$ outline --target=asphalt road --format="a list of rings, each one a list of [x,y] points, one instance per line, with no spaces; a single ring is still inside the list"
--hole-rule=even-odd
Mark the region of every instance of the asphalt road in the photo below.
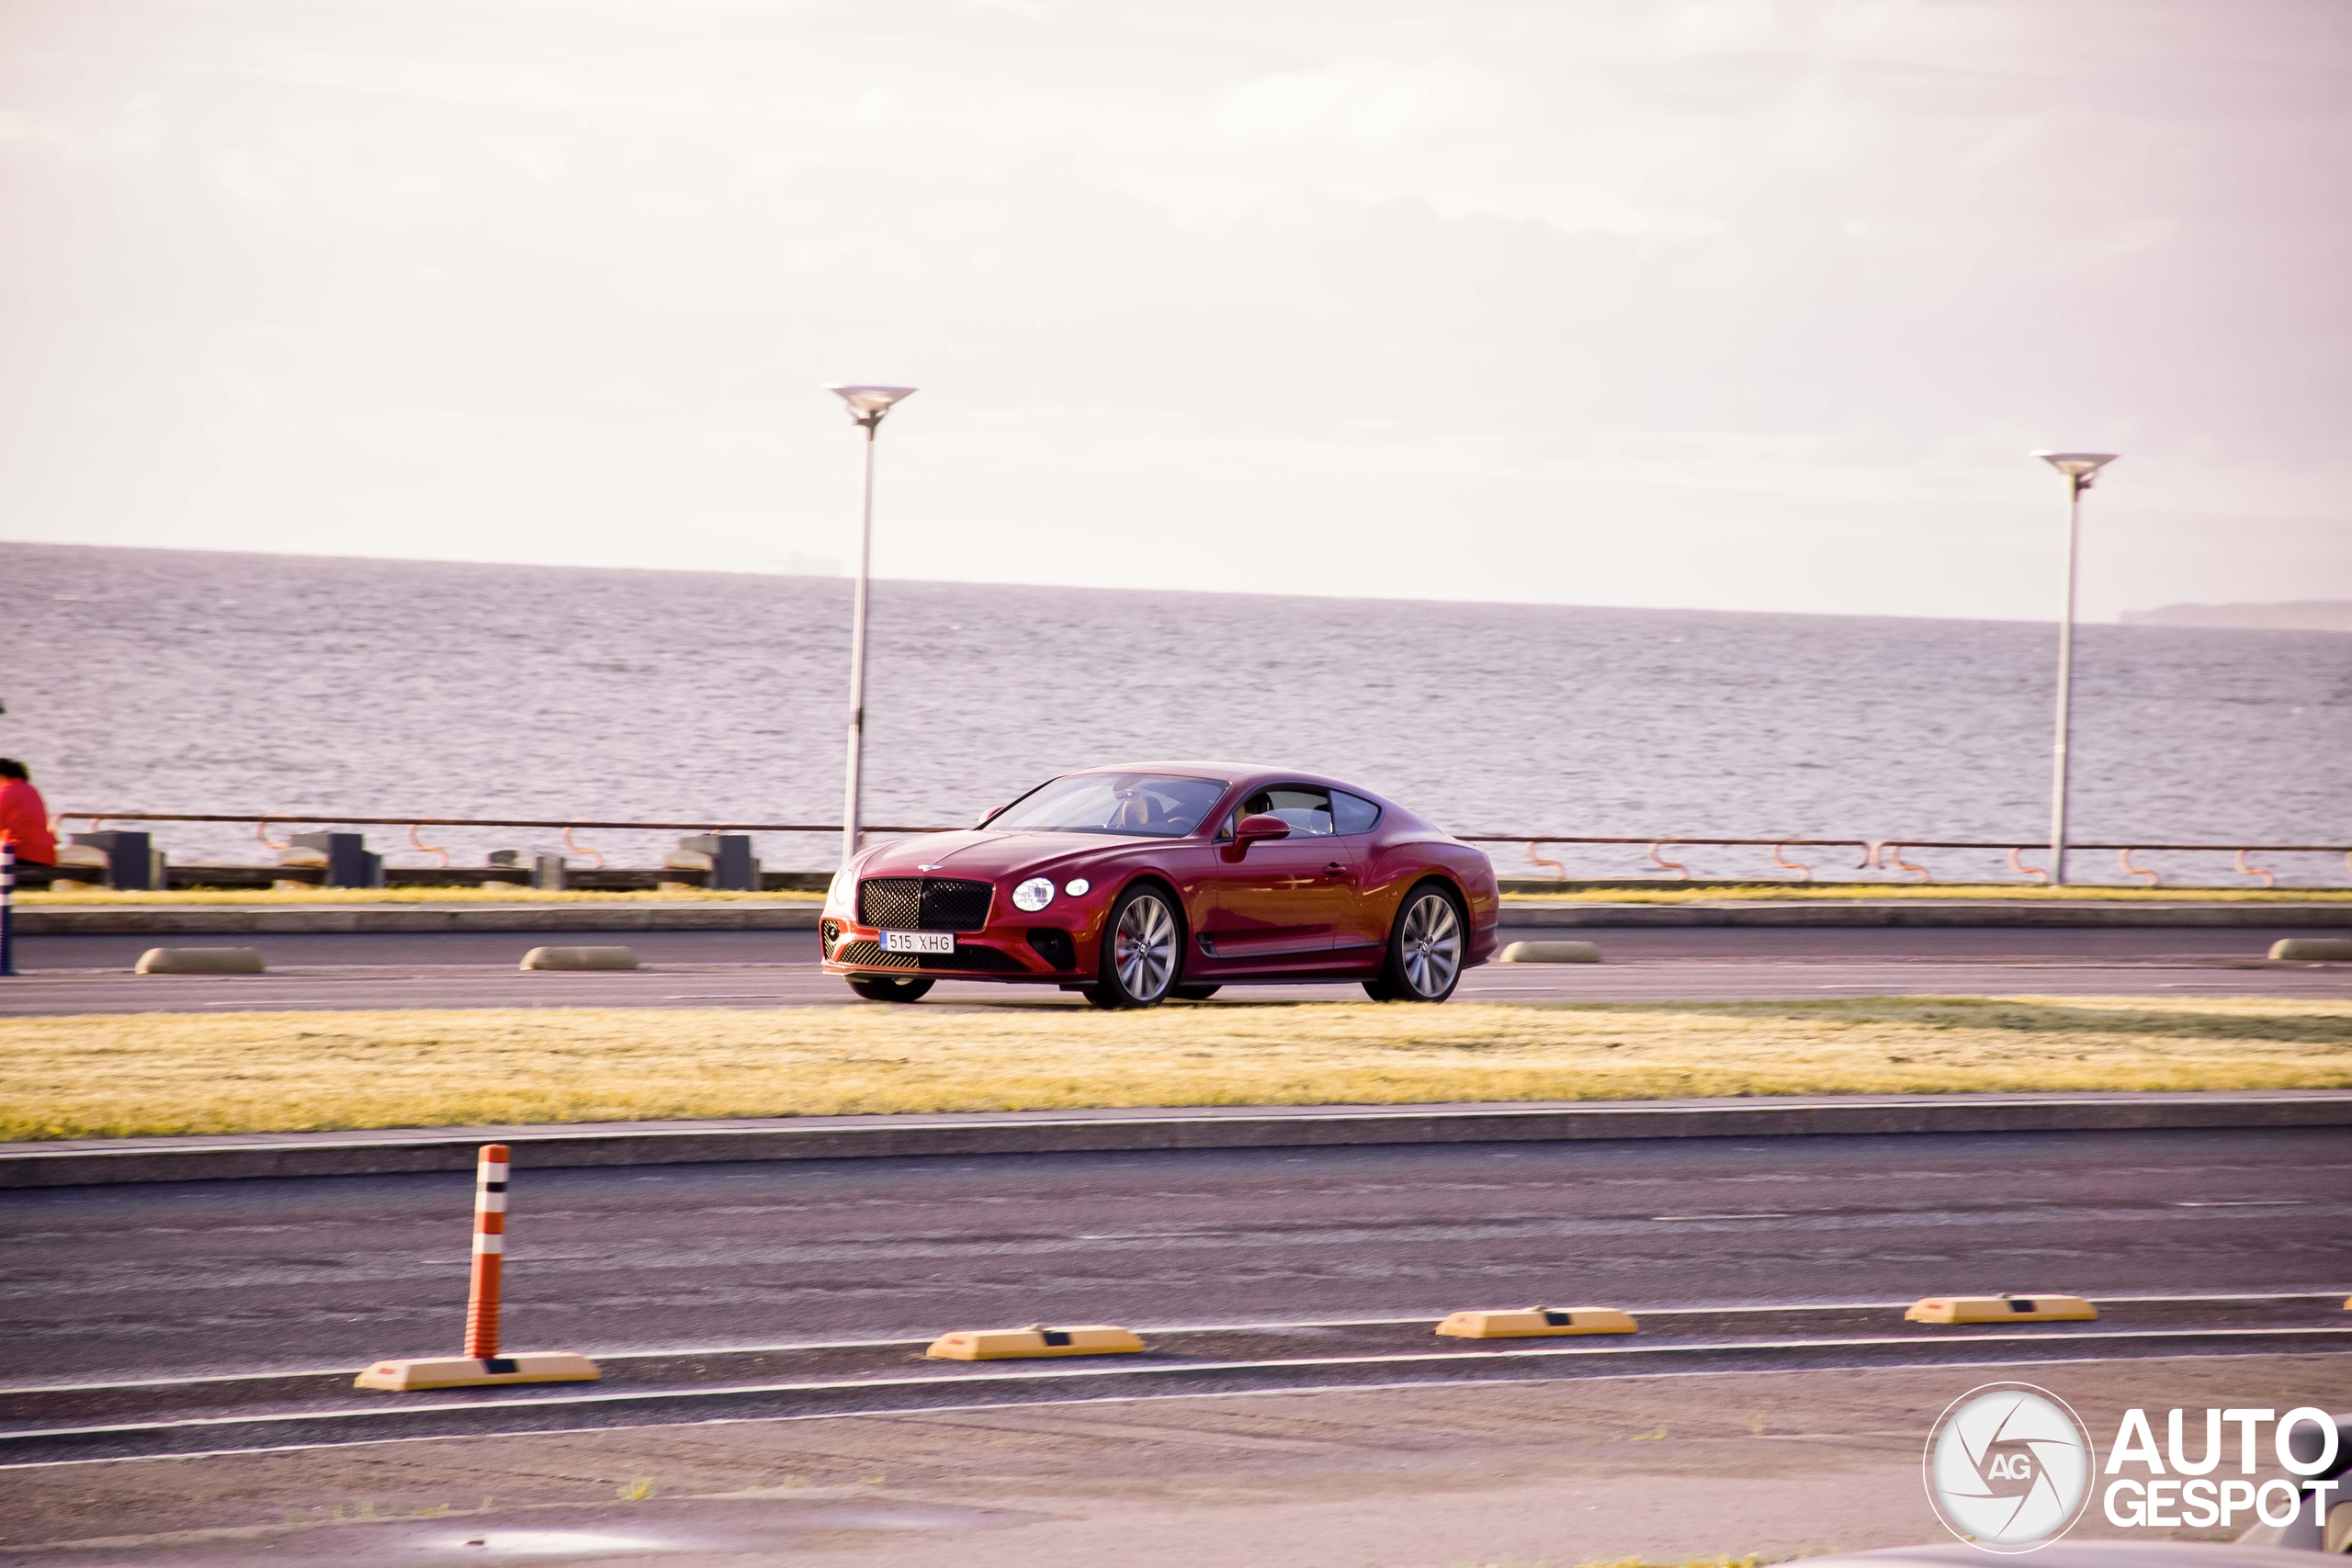
[[[1038,1320],[1162,1326],[1417,1317],[1536,1302],[1646,1308],[1905,1301],[1939,1292],[2059,1291],[2098,1296],[2342,1292],[2352,1278],[2352,1142],[2341,1130],[1660,1140],[1653,1141],[768,1163],[517,1173],[511,1196],[506,1345],[596,1353],[905,1337]],[[0,1193],[0,1382],[17,1385],[341,1366],[456,1348],[467,1275],[470,1178],[463,1174],[21,1190]]]
[[[1576,936],[1601,945],[1601,965],[1487,964],[1466,975],[1457,996],[1464,1001],[1782,999],[1874,994],[2256,995],[2352,998],[2352,964],[2272,964],[2262,955],[2284,930],[1747,929],[1699,928],[1506,931],[1505,938]],[[635,972],[520,974],[513,966],[531,945],[611,945],[613,933],[277,935],[255,939],[180,938],[180,945],[258,945],[273,966],[266,976],[137,976],[128,971],[153,938],[45,937],[25,941],[20,978],[0,985],[0,1015],[160,1010],[539,1006],[770,1007],[781,1005],[865,1005],[818,968],[814,932],[639,932],[627,938],[648,967]],[[1081,1000],[1051,988],[943,980],[924,1005],[1084,1006]],[[1361,999],[1354,986],[1229,987],[1211,1007],[1237,1000]]]
[[[2343,934],[2299,928],[1854,928],[1652,927],[1513,930],[1506,927],[1503,940],[1587,939],[1602,944],[1606,957],[1626,960],[2068,961],[2259,961],[2280,937]],[[531,946],[627,943],[652,964],[814,964],[819,950],[814,931],[650,931],[635,932],[555,932],[277,933],[257,936],[48,935],[18,938],[17,963],[25,970],[130,968],[144,951],[155,945],[252,945],[261,947],[273,963],[290,965],[381,966],[514,965]]]

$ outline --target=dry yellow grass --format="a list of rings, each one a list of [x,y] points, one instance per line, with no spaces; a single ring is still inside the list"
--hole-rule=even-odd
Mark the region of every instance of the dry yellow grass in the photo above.
[[[957,1011],[927,1010],[532,1010],[24,1018],[0,1021],[0,1136],[7,1139],[622,1120],[1134,1106],[1593,1100],[1838,1092],[2352,1087],[2352,1003],[2270,999],[1912,998],[1809,1002],[1578,1006],[1204,1005],[1125,1015],[1015,1006]]]

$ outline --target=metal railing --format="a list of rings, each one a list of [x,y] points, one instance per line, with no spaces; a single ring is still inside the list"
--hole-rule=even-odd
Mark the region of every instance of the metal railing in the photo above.
[[[840,824],[776,823],[715,819],[667,821],[630,821],[582,818],[490,818],[420,816],[368,816],[286,813],[254,814],[158,813],[130,811],[86,812],[71,811],[57,813],[52,821],[167,821],[257,824],[257,833],[273,823],[292,825],[422,827],[432,826],[754,832],[841,832]],[[865,830],[908,834],[958,830],[953,828],[935,826],[914,827],[869,825]]]
[[[489,818],[422,816],[353,816],[349,815],[170,813],[126,811],[93,812],[58,812],[52,818],[52,829],[61,829],[66,821],[87,821],[93,832],[107,822],[253,823],[257,841],[271,851],[285,851],[291,842],[270,838],[271,825],[328,827],[406,827],[413,850],[439,856],[438,866],[450,866],[450,851],[422,840],[422,827],[496,828],[561,829],[565,850],[591,860],[600,869],[605,863],[602,851],[578,841],[574,835],[581,829],[675,831],[698,833],[749,832],[841,833],[840,824],[774,823],[724,820],[639,821],[570,818]],[[955,830],[946,827],[877,825],[867,828],[868,832],[909,835]]]
[[[1565,865],[1537,853],[1545,845],[1645,848],[1645,867],[1671,874],[1674,880],[1696,880],[1686,863],[1666,857],[1667,849],[1768,849],[1770,866],[1804,883],[1815,879],[1813,862],[1788,858],[1790,850],[1842,850],[1860,853],[1853,870],[1908,872],[1918,883],[1937,880],[1926,863],[1905,857],[1917,851],[2004,852],[2010,871],[2047,886],[2049,869],[2025,863],[2022,855],[2047,852],[2047,841],[1826,839],[1797,837],[1588,836],[1546,833],[1487,833],[1455,834],[1466,843],[1521,844],[1530,864],[1551,869],[1556,880],[1568,880]],[[54,822],[88,821],[94,830],[105,822],[251,823],[263,846],[282,851],[288,843],[269,838],[272,824],[405,828],[413,850],[439,855],[441,866],[449,865],[449,851],[422,839],[423,827],[561,829],[566,849],[603,863],[603,853],[573,838],[578,830],[839,834],[841,824],[709,819],[652,821],[591,818],[492,818],[450,817],[70,811],[57,814]],[[2191,853],[2232,856],[2234,872],[2276,886],[2275,870],[2249,863],[2248,856],[2312,853],[2342,855],[2352,876],[2352,844],[2229,844],[2143,841],[2075,844],[2069,851],[2114,852],[2120,874],[2160,886],[2162,873],[2132,863],[2135,854]],[[948,826],[869,825],[866,832],[910,835],[959,830]]]
[[[1566,880],[1565,866],[1536,853],[1543,845],[1646,846],[1646,863],[1682,880],[1693,879],[1686,864],[1665,858],[1664,850],[1685,848],[1769,848],[1771,865],[1806,883],[1815,879],[1811,864],[1785,858],[1788,849],[1842,849],[1860,852],[1855,870],[1896,870],[1909,873],[1919,882],[1934,882],[1934,874],[1925,865],[1905,858],[1907,852],[1943,850],[2006,852],[2009,870],[2046,886],[2051,880],[2048,868],[2024,864],[2022,854],[2048,852],[2048,841],[1930,840],[1912,839],[1864,840],[1787,838],[1614,837],[1512,833],[1462,833],[1454,836],[1470,843],[1522,843],[1530,863],[1551,868],[1557,879]],[[2146,886],[2162,884],[2159,871],[2132,863],[2136,854],[2168,852],[2231,855],[2237,874],[2262,879],[2265,887],[2278,886],[2274,870],[2248,863],[2248,856],[2296,853],[2341,854],[2352,876],[2352,845],[2142,843],[2076,843],[2069,846],[2070,852],[2113,852],[2121,874],[2145,879]]]

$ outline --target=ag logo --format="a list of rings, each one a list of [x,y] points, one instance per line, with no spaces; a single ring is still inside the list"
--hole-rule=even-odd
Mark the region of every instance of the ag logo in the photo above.
[[[1930,1433],[1924,1461],[1924,1480],[1930,1503],[1948,1529],[1983,1550],[2004,1553],[2030,1551],[2063,1535],[2078,1518],[2089,1499],[2096,1456],[2086,1429],[2065,1404],[2043,1389],[2020,1383],[1997,1383],[1971,1390],[1945,1410]]]

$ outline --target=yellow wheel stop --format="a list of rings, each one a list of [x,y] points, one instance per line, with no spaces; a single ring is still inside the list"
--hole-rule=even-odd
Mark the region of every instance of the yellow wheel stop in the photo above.
[[[1111,1325],[1057,1327],[1037,1324],[1020,1328],[956,1332],[940,1337],[924,1352],[930,1358],[968,1360],[1128,1353],[1143,1351],[1147,1346],[1131,1329]]]
[[[2012,1322],[2071,1321],[2097,1320],[2098,1314],[2095,1307],[2084,1298],[2068,1295],[2000,1295],[1985,1297],[1941,1297],[1922,1299],[1905,1312],[1905,1320],[1925,1324],[1962,1325]]]
[[[1600,1308],[1551,1309],[1539,1306],[1516,1310],[1456,1312],[1441,1322],[1434,1331],[1440,1336],[1468,1338],[1552,1337],[1601,1334],[1629,1334],[1638,1332],[1637,1320],[1621,1310]]]
[[[375,1363],[355,1380],[354,1387],[398,1392],[478,1385],[599,1380],[601,1371],[589,1358],[571,1353],[542,1352],[492,1358],[450,1357],[386,1360]]]

